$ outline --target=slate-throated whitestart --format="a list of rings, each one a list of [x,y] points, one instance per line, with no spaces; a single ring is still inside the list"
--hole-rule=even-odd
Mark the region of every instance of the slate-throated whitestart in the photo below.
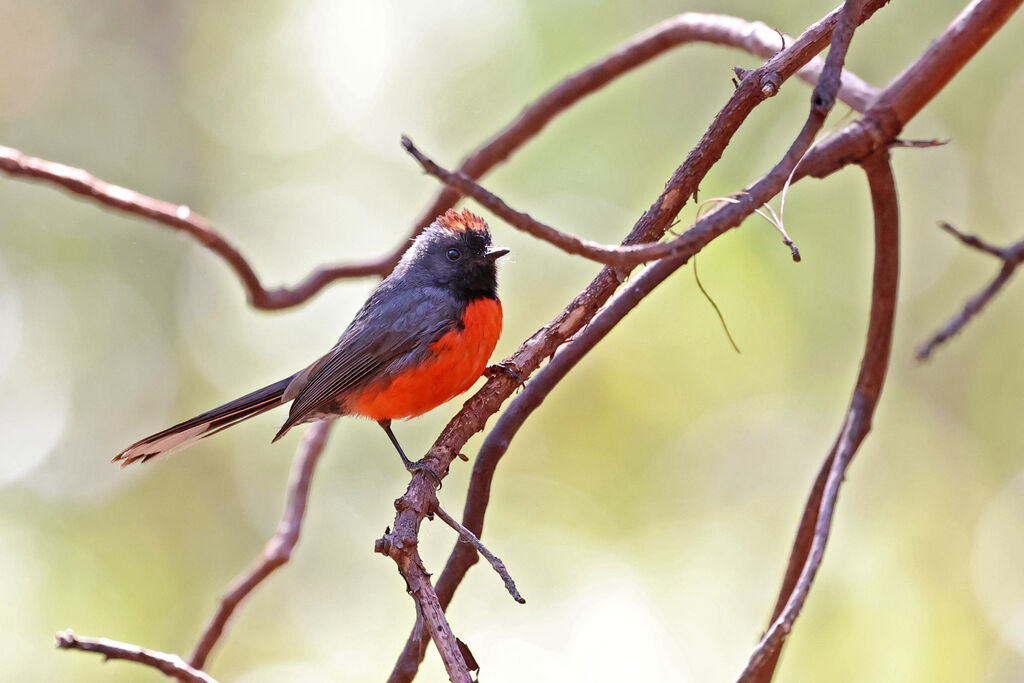
[[[468,211],[446,211],[416,238],[391,274],[381,282],[328,353],[296,374],[136,442],[113,458],[125,465],[186,448],[198,440],[292,400],[290,412],[274,441],[296,424],[348,415],[364,416],[379,422],[408,468],[413,468],[390,428],[391,420],[419,416],[467,390],[482,374],[499,337],[502,324],[502,309],[497,294],[496,260],[509,251],[493,247],[486,221]]]

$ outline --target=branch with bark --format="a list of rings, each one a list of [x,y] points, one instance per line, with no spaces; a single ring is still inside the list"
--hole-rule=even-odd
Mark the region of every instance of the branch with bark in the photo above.
[[[157,670],[166,675],[188,683],[216,683],[215,679],[186,663],[177,655],[160,652],[105,638],[96,639],[79,637],[69,629],[57,633],[55,646],[59,649],[71,649],[101,654],[106,660],[113,659],[135,662]]]
[[[513,596],[521,600],[503,564],[483,546],[480,537],[495,469],[518,430],[568,372],[659,284],[669,277],[715,239],[735,227],[794,182],[809,176],[824,177],[854,163],[866,171],[875,215],[875,271],[867,341],[858,380],[838,438],[824,463],[807,502],[770,626],[754,651],[740,681],[770,681],[784,642],[800,612],[822,560],[840,486],[850,461],[868,431],[888,365],[899,267],[896,192],[887,150],[906,144],[896,138],[907,122],[949,82],[1024,0],[975,0],[925,52],[881,92],[842,69],[855,29],[887,3],[883,0],[849,0],[791,41],[762,25],[719,15],[683,14],[658,25],[553,87],[451,172],[405,143],[426,171],[446,184],[413,227],[414,234],[465,195],[475,199],[512,225],[569,253],[582,255],[606,266],[556,317],[527,339],[483,385],[441,432],[396,504],[395,520],[374,548],[394,561],[416,605],[416,624],[388,680],[411,681],[432,638],[452,681],[470,681],[468,649],[455,635],[444,611],[479,551],[487,557]],[[762,67],[738,70],[736,88],[697,144],[668,179],[664,189],[618,245],[602,245],[546,225],[511,207],[476,181],[539,133],[551,120],[587,96],[667,50],[693,41],[729,45],[768,58]],[[0,169],[13,176],[38,180],[180,231],[209,248],[237,274],[254,308],[277,309],[299,304],[340,278],[387,274],[402,253],[406,240],[390,253],[363,263],[322,266],[296,287],[267,289],[244,257],[204,219],[186,207],[156,200],[95,178],[83,171],[0,147]],[[676,238],[660,242],[751,112],[794,75],[815,85],[807,118],[784,155],[765,175],[708,212]],[[213,680],[201,671],[237,608],[263,580],[288,560],[298,540],[314,469],[328,435],[327,423],[313,426],[295,457],[285,514],[258,561],[232,584],[186,665],[177,657],[111,641],[90,641],[66,635],[67,646],[143,663],[187,680]],[[489,433],[474,464],[461,524],[438,507],[433,472],[443,477],[471,436],[484,429],[487,420],[535,372]],[[461,535],[435,585],[418,552],[422,521],[435,513]],[[962,236],[963,241],[1003,259],[1003,267],[978,310],[1001,287],[1024,258],[1024,242],[1002,250]],[[838,97],[863,115],[824,142],[814,143]],[[643,262],[648,265],[621,291],[626,275]],[[831,44],[826,60],[814,56]]]

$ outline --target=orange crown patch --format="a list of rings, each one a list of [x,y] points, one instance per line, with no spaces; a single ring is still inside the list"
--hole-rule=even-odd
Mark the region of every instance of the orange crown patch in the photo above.
[[[488,227],[486,222],[480,217],[474,214],[468,210],[464,210],[460,212],[453,209],[449,209],[437,219],[437,223],[442,227],[451,230],[461,232],[468,230],[483,232],[488,232]]]

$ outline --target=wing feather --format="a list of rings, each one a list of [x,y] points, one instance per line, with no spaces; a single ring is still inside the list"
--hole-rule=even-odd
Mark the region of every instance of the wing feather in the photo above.
[[[331,351],[298,375],[285,393],[285,400],[294,396],[289,415],[275,439],[279,438],[293,426],[322,414],[337,413],[345,408],[339,400],[346,394],[361,386],[397,373],[421,361],[429,352],[430,344],[458,325],[457,310],[453,304],[430,289],[416,289],[405,292],[400,296],[372,297],[346,330]]]

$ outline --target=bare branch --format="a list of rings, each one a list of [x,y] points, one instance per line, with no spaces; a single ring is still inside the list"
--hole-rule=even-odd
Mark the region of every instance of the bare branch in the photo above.
[[[751,656],[747,666],[737,680],[745,683],[766,683],[772,679],[781,648],[804,604],[821,562],[830,531],[839,490],[850,462],[870,429],[873,415],[882,389],[890,358],[899,274],[899,218],[896,188],[887,152],[884,148],[863,163],[870,187],[875,219],[875,260],[871,308],[867,338],[856,385],[838,438],[824,462],[804,510],[783,584],[770,626]]]
[[[221,600],[219,608],[204,630],[190,658],[190,665],[197,668],[204,667],[211,652],[224,632],[225,628],[235,611],[254,589],[277,569],[289,561],[300,535],[314,469],[322,453],[332,425],[330,421],[320,421],[311,426],[304,436],[293,461],[284,512],[273,537],[268,540],[260,557],[248,571],[236,578]]]
[[[471,197],[514,227],[555,246],[570,254],[579,255],[599,263],[618,268],[631,268],[637,265],[676,254],[680,252],[680,239],[663,244],[651,243],[620,245],[602,244],[561,231],[535,219],[526,213],[515,210],[499,197],[476,182],[473,177],[461,170],[451,171],[441,166],[419,150],[407,136],[402,136],[402,147],[420,163],[425,172],[441,181],[461,195]],[[800,261],[799,252],[780,224],[786,245],[791,248],[795,260]],[[840,68],[832,70],[832,79],[838,82],[840,74],[847,74]],[[823,111],[827,114],[834,104],[834,94]],[[821,124],[817,124],[817,128],[809,133],[812,141]],[[837,53],[838,62],[841,66],[843,53]],[[756,72],[744,70],[744,74],[748,76]],[[829,91],[837,90],[831,83]]]
[[[876,231],[881,230],[886,178],[892,184],[888,161],[874,151],[890,146],[903,126],[981,46],[1023,0],[975,0],[936,44],[949,40],[949,50],[931,48],[909,71],[929,57],[914,78],[901,75],[854,125],[807,153],[837,95],[845,50],[854,29],[887,0],[848,0],[841,14],[835,12],[808,29],[790,47],[777,52],[762,67],[744,72],[735,92],[694,149],[669,180],[664,191],[624,239],[623,247],[596,245],[616,259],[550,323],[529,338],[505,363],[523,378],[536,371],[545,358],[555,358],[535,379],[530,388],[553,366],[548,392],[559,379],[556,363],[572,363],[572,353],[584,354],[653,288],[714,239],[740,223],[782,189],[798,167],[803,174],[828,174],[849,163],[864,163],[875,199]],[[821,73],[808,120],[783,159],[767,175],[670,242],[657,244],[753,108],[823,49],[834,29],[833,47]],[[416,602],[418,629],[413,632],[390,680],[411,680],[423,652],[421,631],[433,638],[452,680],[470,681],[465,660],[443,612],[466,568],[447,575],[455,554],[477,556],[463,543],[466,553],[453,552],[435,590],[417,552],[420,523],[437,506],[433,479],[421,472],[414,474],[403,497],[397,501],[395,523],[376,548],[394,559]],[[257,308],[277,308],[307,299],[338,274],[369,267],[367,274],[389,271],[401,249],[373,263],[318,271],[293,290],[265,290],[244,258],[203,220],[184,208],[164,203],[100,181],[77,169],[54,165],[41,174],[0,154],[0,169],[16,175],[39,178],[114,207],[150,218],[185,232],[222,257],[236,271]],[[684,40],[714,40],[693,37],[698,26],[734,35],[736,28],[749,24],[729,18],[683,14],[680,32],[668,22],[556,86],[459,168],[469,182],[502,161],[572,103]],[[823,471],[820,506],[816,504],[808,553],[797,565],[796,580],[759,649],[758,671],[772,670],[781,645],[805,599],[827,537],[835,495],[845,466],[840,455],[848,451],[847,463],[869,427],[875,400],[855,392],[844,428]],[[496,373],[444,429],[422,462],[443,476],[470,436],[479,431],[520,382]],[[230,591],[193,657],[224,614],[202,657],[204,661],[239,602],[268,574],[285,562],[298,537],[298,522],[293,540],[280,532],[267,546],[263,560]],[[857,388],[881,385],[885,369],[867,361],[875,338],[880,262],[876,246],[876,286],[868,344]],[[602,311],[633,265],[652,258],[657,260]],[[416,228],[454,204],[459,195],[445,189]],[[274,542],[279,534],[286,549],[280,562]],[[465,523],[478,536],[484,512],[481,506],[478,524]],[[24,160],[50,164],[1,147]],[[937,87],[916,79],[941,79]],[[506,432],[502,449],[517,429]]]
[[[968,300],[960,312],[953,317],[918,349],[916,357],[920,360],[927,360],[936,348],[957,334],[975,316],[982,312],[995,295],[1007,284],[1017,269],[1024,261],[1024,239],[1004,248],[996,247],[976,236],[963,233],[949,223],[943,221],[938,224],[965,245],[998,258],[1002,264],[996,275],[984,289]]]
[[[139,663],[155,669],[170,677],[189,683],[216,683],[215,679],[198,669],[185,663],[179,656],[151,650],[135,645],[104,638],[95,639],[78,637],[69,629],[57,633],[55,646],[60,649],[73,649],[102,654],[105,659],[118,659]]]
[[[890,145],[910,119],[941,90],[1005,23],[1021,5],[1024,0],[972,0],[939,37],[933,40],[925,51],[885,88],[864,115],[828,139],[816,145],[798,167],[794,181],[806,176],[825,177],[843,166],[865,159],[882,146]]]
[[[622,244],[658,240],[670,226],[687,199],[695,193],[699,183],[719,157],[742,122],[764,97],[760,87],[763,77],[782,82],[824,48],[838,19],[837,10],[808,28],[793,44],[747,75],[683,163],[675,171],[660,196],[635,225]],[[522,377],[528,377],[544,359],[554,354],[560,345],[583,328],[622,282],[622,274],[607,266],[557,317],[524,342],[516,352],[502,363]],[[470,436],[483,429],[486,420],[521,383],[502,373],[493,375],[449,423],[423,460],[436,472],[444,474]],[[769,186],[777,183],[779,190],[806,148],[789,155],[763,186],[749,188],[744,202],[726,205],[699,222],[679,239],[688,239],[684,249],[647,269],[678,267],[718,235],[736,225],[772,196]],[[391,544],[417,544],[419,526],[434,492],[434,481],[421,473],[414,474],[404,497],[398,501],[395,525],[387,539]],[[398,683],[412,681],[425,650],[420,630],[413,629],[388,681]],[[438,598],[447,606],[472,560],[462,565],[452,555],[438,583]],[[885,1],[869,0],[859,22],[867,20]],[[478,535],[481,528],[467,521],[466,526]],[[753,203],[762,194],[766,199]],[[810,139],[803,138],[809,147]]]
[[[539,133],[553,119],[580,100],[604,87],[614,80],[673,48],[695,42],[735,47],[766,59],[773,58],[781,52],[788,52],[785,37],[761,22],[753,22],[727,15],[684,13],[662,22],[639,34],[611,53],[562,81],[524,109],[513,121],[483,145],[466,157],[457,170],[472,179],[479,179],[496,165],[507,160],[516,150]],[[878,95],[878,90],[854,74],[844,72],[840,97],[857,111],[863,112]],[[451,189],[442,189],[414,225],[413,235],[458,201],[459,193]],[[811,84],[816,84],[825,61],[815,58],[802,60],[796,76]],[[762,91],[761,82],[772,85],[776,92],[783,79],[774,69],[756,70],[758,99],[771,96]],[[810,29],[830,29],[838,13],[834,12]],[[874,0],[870,12],[875,11],[888,0]],[[823,41],[813,55],[825,47]]]
[[[388,274],[392,266],[390,257],[345,265],[326,266],[319,268],[293,288],[266,289],[246,258],[215,229],[207,219],[191,211],[188,206],[169,203],[99,179],[84,170],[26,155],[15,149],[0,146],[0,169],[10,175],[30,178],[61,187],[75,194],[90,198],[104,205],[130,214],[149,219],[189,235],[207,249],[219,256],[236,274],[246,291],[250,305],[257,309],[272,310],[294,306],[310,298],[331,282],[339,279]]]
[[[468,543],[487,559],[495,571],[502,579],[506,588],[515,601],[521,604],[526,602],[517,589],[515,583],[503,562],[484,545],[476,535],[452,517],[437,504],[434,508],[434,513],[453,529]]]

